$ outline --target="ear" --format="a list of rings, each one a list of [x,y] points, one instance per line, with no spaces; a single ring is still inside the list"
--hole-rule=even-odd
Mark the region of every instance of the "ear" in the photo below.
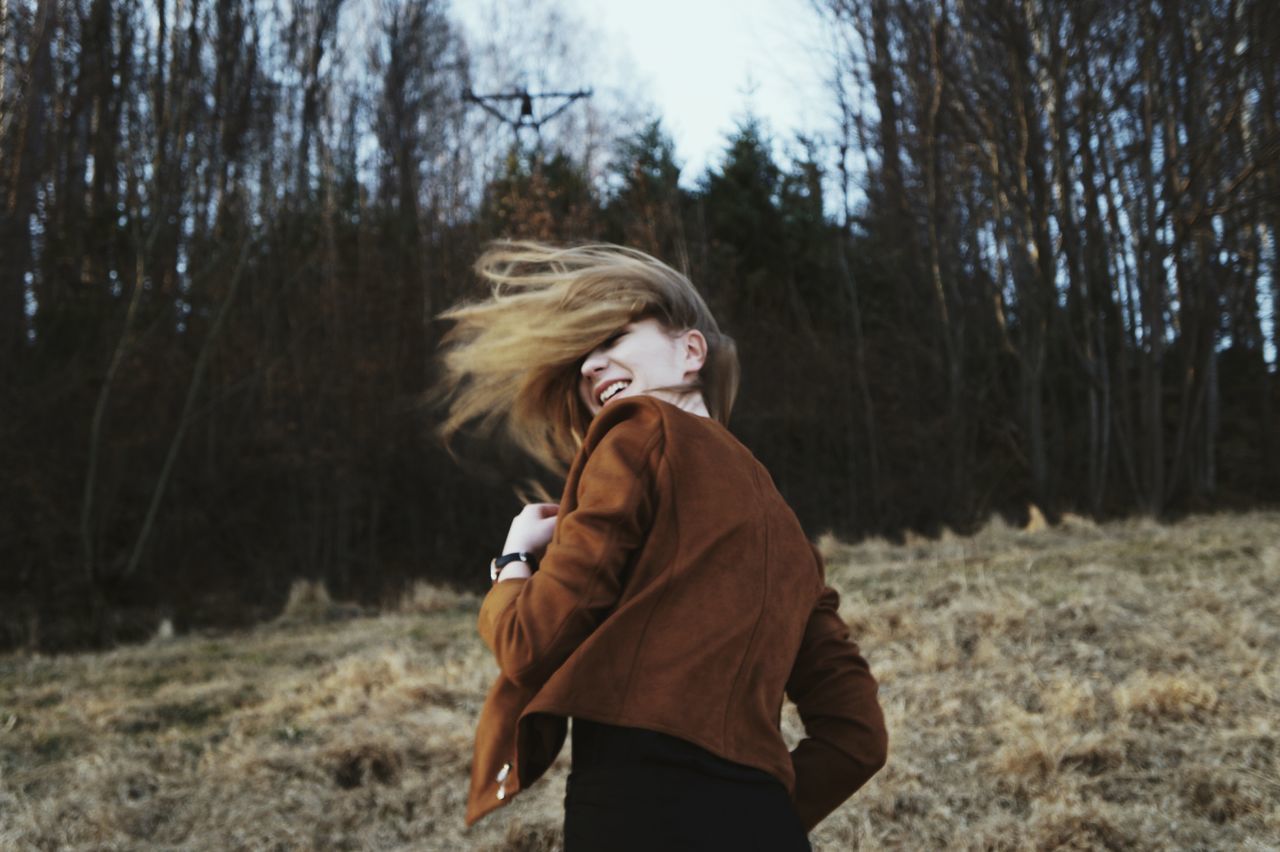
[[[708,345],[705,337],[698,329],[690,329],[684,333],[681,343],[684,366],[686,374],[691,372],[695,374],[699,371],[705,363],[708,350]]]

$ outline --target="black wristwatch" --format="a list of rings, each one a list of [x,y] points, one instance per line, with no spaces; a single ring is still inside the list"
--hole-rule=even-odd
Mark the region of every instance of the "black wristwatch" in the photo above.
[[[538,563],[537,558],[533,553],[525,552],[517,552],[503,555],[492,559],[490,565],[490,576],[493,583],[497,583],[499,574],[503,567],[512,562],[519,561],[528,564],[532,572],[538,570]]]

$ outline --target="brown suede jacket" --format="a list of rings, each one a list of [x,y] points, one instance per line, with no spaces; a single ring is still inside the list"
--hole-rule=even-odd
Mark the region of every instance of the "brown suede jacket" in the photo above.
[[[488,694],[477,725],[466,820],[469,826],[538,779],[558,756],[570,716],[663,732],[696,744],[724,758],[769,772],[785,785],[807,832],[869,779],[886,761],[887,739],[875,681],[837,612],[838,594],[824,583],[823,563],[761,464],[722,424],[650,396],[620,398],[597,414],[569,471],[552,539],[533,577],[499,581],[484,599],[477,626],[502,670]],[[789,752],[779,728],[784,691],[797,707],[808,737]]]

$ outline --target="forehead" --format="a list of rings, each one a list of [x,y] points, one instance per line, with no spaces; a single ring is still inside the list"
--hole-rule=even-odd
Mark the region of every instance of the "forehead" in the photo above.
[[[627,324],[624,328],[632,331],[649,332],[654,332],[670,337],[670,333],[666,327],[658,318],[652,317],[646,317],[633,320]]]

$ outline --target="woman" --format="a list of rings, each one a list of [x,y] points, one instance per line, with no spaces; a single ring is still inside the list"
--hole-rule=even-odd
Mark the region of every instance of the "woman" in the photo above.
[[[573,718],[572,768],[566,792],[565,849],[809,849],[806,833],[884,765],[887,741],[875,682],[837,613],[838,597],[824,582],[822,561],[757,459],[726,429],[739,378],[736,351],[686,277],[644,253],[613,246],[554,247],[532,243],[500,243],[480,257],[476,270],[492,287],[491,297],[443,313],[456,324],[445,338],[443,396],[450,402],[442,431],[445,440],[474,418],[505,433],[548,468],[568,474],[560,503],[531,503],[514,518],[501,554],[489,564],[494,585],[482,604],[478,628],[501,668],[477,724],[467,819],[468,826],[534,782],[556,758]],[[778,727],[784,694],[796,703],[808,737],[789,752]]]

